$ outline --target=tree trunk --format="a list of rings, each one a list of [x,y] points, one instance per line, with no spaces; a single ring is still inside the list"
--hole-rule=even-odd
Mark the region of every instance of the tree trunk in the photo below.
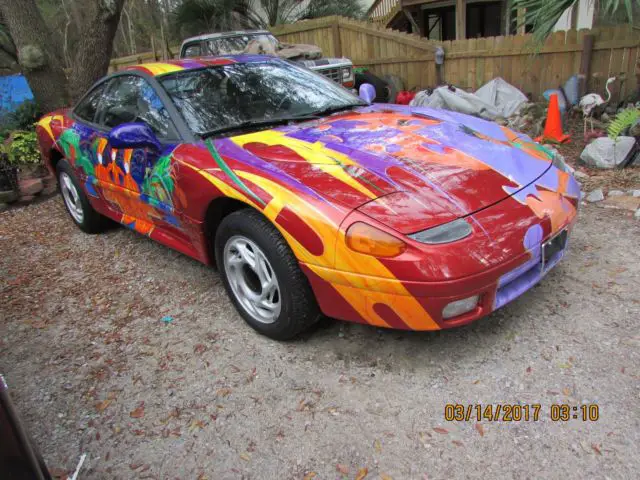
[[[18,52],[18,58],[21,68],[40,107],[44,111],[49,111],[69,105],[69,99],[67,93],[67,80],[62,67],[63,63],[57,53],[59,49],[53,40],[34,0],[0,0],[0,9]]]
[[[91,13],[85,17],[86,21],[81,37],[77,44],[77,49],[70,79],[69,91],[72,99],[76,100],[86,92],[92,84],[107,73],[113,48],[113,41],[118,25],[125,0],[96,0]]]

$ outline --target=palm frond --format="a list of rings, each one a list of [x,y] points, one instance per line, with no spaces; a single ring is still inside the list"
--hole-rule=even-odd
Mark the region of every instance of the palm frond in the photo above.
[[[610,139],[615,140],[627,128],[635,124],[640,118],[640,108],[633,107],[624,110],[617,114],[615,118],[609,126],[607,132]]]
[[[360,19],[364,16],[365,10],[358,0],[310,0],[305,10],[300,17],[303,19],[308,19],[334,15],[340,15],[340,16]]]
[[[257,28],[265,24],[255,10],[251,0],[183,0],[173,12],[173,24],[184,35],[191,35],[212,32],[248,28]]]
[[[576,4],[578,0],[514,0],[511,2],[512,14],[518,27],[525,26],[530,27],[534,37],[534,41],[539,44],[543,43],[551,33],[565,11]],[[633,3],[639,0],[598,0],[598,6],[604,18],[612,18],[621,12],[624,11],[629,22],[632,23],[633,19]],[[518,11],[525,11],[524,15],[518,19]],[[594,2],[597,0],[588,0]]]

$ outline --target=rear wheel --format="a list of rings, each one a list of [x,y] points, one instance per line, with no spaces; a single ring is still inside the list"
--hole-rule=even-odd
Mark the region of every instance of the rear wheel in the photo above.
[[[285,240],[274,226],[258,212],[249,209],[245,209],[233,213],[224,218],[216,232],[215,241],[215,250],[216,260],[225,287],[239,313],[250,326],[260,333],[274,339],[281,340],[290,339],[313,324],[321,317],[315,298],[306,278],[300,268],[296,259]]]
[[[60,160],[56,167],[58,179],[58,184],[64,200],[65,206],[72,219],[80,229],[87,233],[99,233],[105,230],[109,223],[108,219],[96,212],[90,204],[86,195],[82,189],[78,180],[71,166],[64,160]]]

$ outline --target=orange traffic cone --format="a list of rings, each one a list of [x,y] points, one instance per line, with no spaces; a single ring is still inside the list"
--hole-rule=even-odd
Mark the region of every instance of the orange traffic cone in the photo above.
[[[542,136],[536,138],[535,141],[540,142],[545,141],[553,143],[565,143],[570,141],[570,136],[563,134],[560,109],[559,108],[558,98],[557,94],[551,94],[550,99],[547,118]]]

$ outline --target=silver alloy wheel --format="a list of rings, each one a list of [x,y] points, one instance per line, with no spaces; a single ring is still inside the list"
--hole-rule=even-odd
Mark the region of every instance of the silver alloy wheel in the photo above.
[[[73,218],[79,223],[83,222],[84,215],[82,205],[79,194],[73,182],[70,177],[66,172],[61,172],[60,177],[61,189],[66,206]]]
[[[278,281],[276,274],[263,251],[252,240],[240,235],[235,235],[228,239],[225,245],[223,255],[225,272],[234,295],[245,311],[255,320],[261,323],[270,324],[275,322],[281,312],[281,298]]]

